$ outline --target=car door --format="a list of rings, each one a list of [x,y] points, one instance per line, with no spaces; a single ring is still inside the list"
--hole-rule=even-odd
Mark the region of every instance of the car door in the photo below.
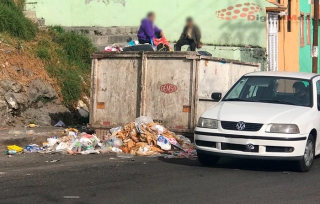
[[[317,131],[317,135],[320,135],[320,77],[318,77],[314,80],[315,84],[315,90],[313,91],[314,95],[314,102],[317,110],[318,110],[317,114],[318,112]],[[316,144],[316,152],[319,147],[320,142],[318,137]]]

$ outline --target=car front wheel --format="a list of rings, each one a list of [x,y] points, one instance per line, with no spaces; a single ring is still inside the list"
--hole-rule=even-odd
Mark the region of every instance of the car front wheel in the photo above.
[[[204,153],[200,153],[198,152],[197,154],[199,162],[203,165],[206,166],[213,166],[218,163],[218,162],[220,158],[221,157],[209,155]]]
[[[315,141],[313,135],[310,134],[307,141],[303,158],[298,162],[297,166],[299,171],[302,172],[306,172],[310,171],[314,162],[315,156]]]

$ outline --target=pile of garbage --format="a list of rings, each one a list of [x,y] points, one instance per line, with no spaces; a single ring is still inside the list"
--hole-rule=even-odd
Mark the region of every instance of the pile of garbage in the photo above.
[[[119,127],[111,129],[109,134],[105,136],[104,141],[104,145],[103,150],[114,152],[121,152],[133,155],[144,156],[154,155],[159,154],[169,154],[177,156],[186,157],[196,156],[196,152],[194,146],[189,139],[181,135],[177,135],[166,128],[160,124],[154,123],[152,119],[148,117],[143,116],[135,120],[137,121],[124,125],[123,127]]]
[[[158,123],[156,123],[149,117],[142,116],[142,117],[136,119],[135,122],[130,123],[123,126],[111,129],[107,135],[105,135],[102,141],[94,134],[79,133],[77,129],[69,128],[64,131],[63,136],[59,138],[57,137],[48,138],[41,146],[34,144],[29,145],[23,148],[13,145],[6,147],[9,149],[4,153],[10,155],[20,153],[55,153],[75,155],[78,154],[96,154],[113,152],[141,156],[161,155],[169,157],[184,157],[188,158],[192,157],[196,157],[196,152],[194,146],[189,139],[181,135],[177,135]]]

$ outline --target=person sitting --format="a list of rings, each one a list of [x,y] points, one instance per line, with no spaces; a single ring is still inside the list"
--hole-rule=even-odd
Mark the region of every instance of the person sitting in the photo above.
[[[163,33],[161,29],[154,25],[155,18],[155,14],[154,12],[150,12],[149,14],[148,12],[147,18],[143,19],[141,23],[141,25],[138,31],[137,35],[139,43],[140,44],[152,44],[151,41],[151,39],[156,38],[161,38],[163,35]]]
[[[294,83],[292,88],[293,88],[295,92],[294,96],[298,99],[301,104],[302,105],[306,105],[306,106],[310,104],[310,97],[308,93],[307,89],[303,82],[299,81]]]
[[[200,41],[201,39],[201,33],[199,28],[194,23],[192,18],[190,17],[186,19],[186,24],[185,28],[184,28],[179,40],[178,41],[175,46],[176,47],[176,51],[181,51],[181,47],[185,45],[189,45],[191,50],[192,51],[196,51],[196,48],[201,48],[202,46]]]

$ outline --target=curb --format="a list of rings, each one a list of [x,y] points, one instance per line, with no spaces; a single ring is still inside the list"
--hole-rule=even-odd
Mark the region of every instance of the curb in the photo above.
[[[46,131],[40,131],[35,128],[33,129],[36,133],[32,135],[23,134],[14,136],[16,135],[11,134],[2,132],[0,137],[0,151],[3,151],[6,150],[7,146],[10,145],[16,145],[22,147],[24,147],[30,144],[37,144],[41,146],[42,146],[42,143],[47,141],[47,138],[49,138],[53,136],[60,136],[60,132],[64,130],[62,129],[58,129]],[[1,136],[5,135],[5,137],[1,137]]]

